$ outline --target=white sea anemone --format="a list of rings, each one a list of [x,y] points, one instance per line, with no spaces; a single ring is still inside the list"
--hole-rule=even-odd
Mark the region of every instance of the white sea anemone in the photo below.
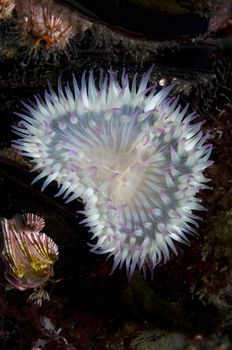
[[[101,72],[98,86],[94,81],[93,72],[86,80],[84,72],[80,88],[73,76],[73,92],[68,85],[63,90],[59,81],[57,94],[50,85],[43,98],[36,97],[36,103],[24,104],[26,110],[25,114],[18,114],[22,119],[13,131],[22,138],[14,142],[14,146],[20,150],[22,155],[30,157],[36,165],[33,170],[40,169],[41,173],[35,178],[34,182],[46,177],[42,190],[52,181],[57,180],[59,190],[56,196],[62,195],[69,202],[81,196],[85,204],[84,214],[86,218],[83,222],[90,228],[94,242],[91,251],[102,254],[106,253],[114,257],[113,270],[125,263],[128,275],[132,275],[137,265],[141,270],[148,262],[152,270],[163,259],[165,263],[169,258],[170,250],[177,254],[174,242],[189,243],[187,235],[196,233],[198,215],[194,211],[204,209],[196,195],[200,190],[208,187],[204,184],[209,181],[203,174],[204,169],[213,163],[209,159],[212,146],[205,143],[208,137],[201,130],[202,123],[193,123],[196,113],[187,114],[188,105],[183,110],[178,103],[178,98],[168,97],[173,85],[168,86],[157,93],[154,86],[147,88],[148,81],[152,70],[145,73],[137,87],[135,74],[131,85],[124,71],[120,80],[111,70],[105,77]]]

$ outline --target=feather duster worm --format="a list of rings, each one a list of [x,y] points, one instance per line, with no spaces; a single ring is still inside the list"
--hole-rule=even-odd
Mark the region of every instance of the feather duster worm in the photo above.
[[[37,215],[28,213],[30,214],[19,215],[15,215],[11,220],[1,219],[1,223],[4,245],[1,257],[5,265],[5,279],[15,288],[22,291],[31,288],[41,287],[53,274],[53,265],[58,257],[58,248],[54,241],[44,233],[41,232],[45,225],[44,220]]]

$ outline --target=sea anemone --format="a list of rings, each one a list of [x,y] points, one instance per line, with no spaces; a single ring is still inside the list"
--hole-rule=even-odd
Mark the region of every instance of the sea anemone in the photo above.
[[[170,85],[157,92],[154,86],[146,87],[151,73],[151,68],[137,84],[135,75],[131,84],[124,70],[120,81],[112,70],[106,76],[101,72],[98,86],[91,71],[87,80],[84,72],[80,88],[73,76],[73,90],[67,85],[63,91],[60,81],[57,94],[50,85],[43,98],[36,96],[36,103],[24,103],[25,114],[17,113],[22,119],[13,131],[22,138],[13,142],[15,147],[20,150],[22,155],[29,157],[36,164],[32,171],[41,170],[40,174],[34,179],[33,183],[46,177],[42,190],[55,179],[60,189],[56,196],[63,195],[67,203],[81,196],[85,206],[83,213],[86,217],[82,222],[89,227],[93,239],[92,252],[114,256],[113,272],[118,265],[121,269],[125,262],[127,274],[131,277],[137,265],[140,269],[148,265],[152,270],[162,259],[165,263],[170,257],[170,250],[177,254],[174,241],[189,245],[188,234],[195,234],[198,217],[194,211],[205,209],[196,195],[200,190],[208,187],[205,183],[209,181],[202,173],[213,162],[209,160],[212,146],[205,143],[209,137],[201,131],[202,122],[193,123],[196,113],[187,114],[188,105],[183,110],[178,103],[178,97],[170,97],[169,95],[174,86]]]

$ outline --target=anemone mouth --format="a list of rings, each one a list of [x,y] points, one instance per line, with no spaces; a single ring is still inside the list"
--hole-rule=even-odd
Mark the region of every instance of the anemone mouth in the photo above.
[[[112,145],[108,147],[107,154],[104,148],[88,151],[84,158],[88,163],[90,168],[94,168],[94,180],[97,186],[101,186],[105,184],[108,188],[108,194],[114,205],[123,205],[131,203],[136,194],[139,190],[149,172],[149,168],[153,168],[150,164],[150,159],[153,153],[153,146],[141,142],[137,142],[136,146],[132,144],[120,150],[115,149]]]

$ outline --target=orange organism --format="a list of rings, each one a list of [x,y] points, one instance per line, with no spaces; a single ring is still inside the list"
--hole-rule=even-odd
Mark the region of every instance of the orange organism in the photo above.
[[[77,32],[84,31],[91,25],[91,23],[83,19],[76,14],[72,12],[67,8],[52,1],[47,2],[43,1],[29,0],[17,0],[16,8],[18,19],[18,27],[27,42],[32,42],[35,48],[41,47],[47,50],[62,49],[66,47],[67,45]]]
[[[15,1],[13,0],[0,0],[0,20],[9,18],[10,17],[15,6]]]

